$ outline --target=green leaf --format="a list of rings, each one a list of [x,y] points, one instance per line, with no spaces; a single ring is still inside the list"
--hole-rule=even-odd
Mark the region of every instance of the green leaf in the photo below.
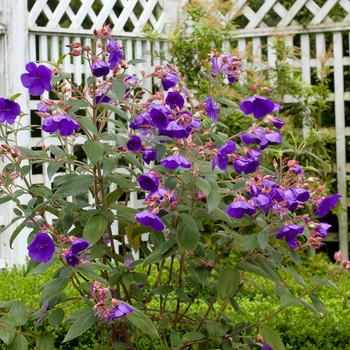
[[[93,123],[93,122],[90,118],[84,117],[80,117],[78,120],[79,123],[85,128],[90,131],[93,135],[97,135],[98,132],[97,129]]]
[[[103,155],[105,150],[104,146],[100,142],[91,140],[86,140],[82,147],[88,158],[93,165],[94,165],[98,162],[97,161],[101,159]]]
[[[318,312],[315,308],[315,307],[305,301],[301,299],[300,300],[300,301],[306,309],[307,308],[310,311],[318,318],[320,318],[320,316]]]
[[[108,285],[108,283],[105,279],[95,272],[89,266],[85,265],[75,266],[75,270],[79,271],[80,273],[84,275],[105,285]]]
[[[197,228],[197,232],[193,231],[190,230],[188,226],[184,225],[186,224],[182,222],[178,225],[177,232],[177,238],[180,248],[184,251],[194,252],[197,247],[199,242],[199,238],[198,227]]]
[[[223,329],[221,325],[221,324],[218,323],[210,320],[208,320],[204,323],[206,323],[206,328],[208,332],[211,339],[215,340],[215,339],[223,337],[226,333]]]
[[[322,316],[327,316],[328,313],[327,312],[326,308],[324,304],[318,297],[316,293],[310,293],[309,296],[312,302],[315,306],[322,314]]]
[[[110,182],[115,183],[122,187],[129,188],[135,188],[136,186],[135,184],[126,177],[125,178],[125,174],[114,174],[106,176],[106,180]]]
[[[28,345],[27,340],[22,334],[17,334],[10,345],[5,347],[6,350],[26,350],[28,349]]]
[[[118,100],[122,100],[124,96],[125,95],[126,87],[123,81],[114,79],[112,82],[113,89],[116,95]]]
[[[49,350],[54,349],[54,336],[50,333],[46,334],[41,334],[37,337],[36,342],[36,346],[38,350]]]
[[[6,344],[10,344],[14,338],[15,336],[15,325],[11,322],[7,320],[1,320],[0,323],[0,339]]]
[[[63,342],[66,342],[71,340],[82,334],[89,329],[98,321],[98,317],[92,309],[89,309],[89,310],[76,319],[76,320],[72,325],[69,330],[64,339]]]
[[[41,287],[42,292],[39,299],[40,305],[42,305],[47,301],[51,299],[55,296],[57,295],[66,288],[69,282],[69,280],[65,278],[66,279],[60,279],[56,278],[51,280],[47,283]]]
[[[211,191],[211,187],[210,184],[206,181],[198,177],[197,176],[194,180],[195,183],[198,188],[203,191],[206,195],[206,196],[210,196],[209,195]]]
[[[177,347],[186,342],[185,340],[181,339],[181,338],[175,330],[172,330],[170,334],[170,339],[171,343],[173,346]]]
[[[141,59],[133,59],[127,62],[128,65],[135,65],[139,63],[143,63],[148,61],[147,60]]]
[[[237,108],[239,106],[236,103],[228,99],[223,97],[219,97],[218,99],[217,97],[217,102],[222,103],[220,104],[224,104],[228,106]]]
[[[230,268],[226,269],[220,274],[217,285],[217,290],[219,298],[224,301],[232,297],[239,284],[240,280],[240,272],[236,269],[235,269]]]
[[[78,99],[74,100],[65,100],[64,102],[64,106],[70,105],[73,106],[81,107],[85,108],[89,106],[89,105],[86,101]]]
[[[50,180],[51,180],[52,176],[57,173],[58,170],[64,165],[64,161],[52,161],[54,162],[50,162],[47,168],[47,174]]]
[[[91,217],[86,224],[83,231],[83,237],[92,245],[93,245],[100,239],[102,235],[106,230],[108,223],[108,221],[103,215],[99,214]]]
[[[297,306],[299,303],[300,302],[299,299],[295,298],[293,295],[286,293],[287,294],[282,294],[280,302],[280,306],[281,308],[285,308],[295,306]]]
[[[36,151],[35,153],[32,149],[20,146],[17,145],[16,147],[18,148],[22,155],[23,155],[36,158],[37,156]]]
[[[258,246],[258,240],[256,236],[252,235],[246,235],[248,236],[243,236],[241,242],[240,241],[241,249],[239,250],[244,251],[248,251],[252,250]]]
[[[164,286],[160,286],[152,290],[151,293],[155,294],[164,295],[171,293],[174,289],[173,286],[169,285],[162,285]]]
[[[108,175],[116,168],[117,164],[117,159],[113,157],[108,157],[110,158],[105,158],[103,161],[103,175],[106,176]]]
[[[293,269],[289,266],[288,265],[287,270],[292,277],[293,277],[296,282],[297,283],[302,286],[302,287],[307,288],[307,284],[304,281],[301,275],[300,275]]]
[[[281,339],[278,333],[271,328],[267,326],[264,325],[259,327],[259,332],[262,336],[264,340],[265,341],[275,350],[285,350],[285,347],[281,340]]]
[[[127,120],[129,119],[125,112],[122,111],[121,108],[118,107],[107,103],[101,103],[100,106],[105,108],[115,113],[120,117],[125,120]]]
[[[65,156],[65,152],[59,147],[55,145],[50,145],[50,148],[49,146],[50,151],[53,155],[63,157]]]
[[[93,184],[94,180],[93,176],[89,175],[79,175],[71,177],[70,177],[68,181],[64,182],[56,191],[54,195],[54,198],[58,198],[62,196],[67,196],[76,195],[84,192],[88,190],[89,187]]]
[[[192,342],[195,341],[200,340],[205,338],[204,334],[197,332],[188,332],[184,334],[183,339],[186,339]]]
[[[125,192],[123,188],[118,188],[108,194],[106,199],[107,203],[108,207],[109,206],[113,203],[117,202],[118,200]]]
[[[133,310],[133,313],[129,314],[126,315],[127,320],[146,334],[154,338],[158,338],[160,336],[159,335],[153,323],[147,316],[137,309],[129,305]]]
[[[265,229],[267,226],[267,224],[265,220],[259,217],[257,219],[256,217],[256,222],[258,226],[262,229]]]
[[[63,309],[61,308],[57,309],[56,309],[51,312],[48,319],[49,324],[56,329],[60,326],[63,320],[65,314]]]
[[[12,320],[14,321],[16,326],[21,326],[25,324],[27,322],[28,318],[28,312],[26,307],[21,301],[15,300],[17,301],[14,301],[13,305],[10,310],[9,309],[8,315],[10,315]]]
[[[261,231],[258,235],[257,237],[258,243],[261,248],[261,249],[265,249],[266,245],[267,247],[268,241],[268,236],[266,232],[265,231]]]
[[[17,236],[21,233],[25,226],[26,226],[27,220],[26,218],[22,223],[21,222],[13,232],[10,238],[9,243],[11,249],[13,249],[12,245]]]
[[[199,234],[199,232],[198,227],[196,223],[191,216],[185,213],[182,213],[180,216],[182,220],[189,230],[198,234]]]
[[[213,211],[221,202],[221,196],[217,191],[212,189],[208,197],[208,201],[207,203],[208,207],[208,211],[209,213]]]

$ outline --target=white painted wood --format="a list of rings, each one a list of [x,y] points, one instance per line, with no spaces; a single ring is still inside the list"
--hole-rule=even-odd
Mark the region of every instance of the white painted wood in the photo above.
[[[49,17],[49,21],[47,25],[47,27],[50,27],[55,28],[59,26],[59,22],[66,11],[70,3],[70,0],[61,0],[58,4],[51,17]]]
[[[309,84],[311,83],[311,77],[310,56],[310,38],[308,34],[301,34],[301,59],[302,77],[305,82]]]
[[[323,22],[330,11],[338,2],[338,0],[328,0],[323,6],[322,8],[312,20],[310,23],[311,24],[318,24]]]
[[[254,28],[258,26],[262,21],[265,16],[268,12],[274,5],[276,2],[276,0],[265,0],[264,4],[260,7],[258,11],[255,15],[254,18],[251,19],[249,23],[246,27],[247,29],[250,28]]]
[[[289,10],[287,15],[278,23],[277,27],[288,26],[300,10],[305,4],[308,0],[298,0],[296,1],[295,1],[291,8]]]
[[[333,39],[334,71],[334,80],[335,100],[336,130],[337,139],[336,144],[337,175],[338,179],[337,183],[338,187],[338,193],[342,195],[341,201],[342,208],[347,209],[347,191],[346,168],[346,151],[345,128],[344,92],[344,70],[342,62],[343,58],[343,42],[341,33],[333,33]],[[349,260],[348,233],[347,213],[345,210],[339,212],[339,233],[340,249],[343,255],[343,259]]]
[[[314,1],[310,0],[305,4],[305,5],[310,12],[312,12],[317,18],[317,15],[321,12],[322,15],[322,13],[320,8]],[[333,23],[333,22],[329,17],[325,17],[324,20],[325,23]],[[313,24],[315,23],[311,23],[309,24]],[[319,16],[321,17],[323,16]]]
[[[320,33],[316,34],[316,49],[317,69],[317,73],[318,77],[321,77],[321,70],[323,65],[324,65],[326,58],[326,46],[325,35],[323,34],[318,34]]]

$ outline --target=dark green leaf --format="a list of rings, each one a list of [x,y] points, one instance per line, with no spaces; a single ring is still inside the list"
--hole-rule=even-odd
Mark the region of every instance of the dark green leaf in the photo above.
[[[312,302],[319,311],[321,312],[322,316],[327,316],[327,312],[326,308],[324,304],[318,297],[316,293],[310,293],[309,296]]]
[[[21,326],[25,324],[27,322],[28,318],[28,312],[26,307],[21,301],[15,300],[17,301],[14,301],[13,305],[7,314],[11,316],[11,320],[13,320],[14,321],[16,326]]]
[[[133,59],[127,62],[129,66],[130,65],[135,65],[139,63],[143,63],[148,61],[147,60],[141,59]]]
[[[90,218],[86,224],[83,231],[83,237],[92,245],[93,245],[100,239],[102,235],[106,230],[108,224],[108,220],[101,214],[97,215],[95,215]]]
[[[185,213],[181,213],[180,217],[189,230],[198,234],[199,234],[199,232],[198,227],[196,223],[192,218],[191,216]]]
[[[47,168],[47,174],[49,179],[51,180],[52,176],[57,173],[58,170],[64,165],[64,161],[52,161],[54,162],[50,162]]]
[[[262,249],[265,249],[266,245],[267,247],[268,241],[268,236],[266,232],[265,231],[261,231],[258,235],[257,238],[259,245]]]
[[[108,285],[108,283],[105,279],[95,272],[89,266],[85,265],[79,265],[81,266],[76,266],[75,269],[84,275],[105,285]]]
[[[188,332],[184,334],[183,338],[188,340],[192,342],[195,341],[200,340],[205,338],[205,337],[202,333],[196,332]]]
[[[50,145],[50,151],[53,155],[63,157],[65,156],[65,152],[59,147],[55,145]]]
[[[162,285],[164,286],[160,286],[152,290],[151,293],[155,294],[164,295],[171,293],[174,289],[172,286],[168,285]]]
[[[10,345],[5,347],[6,350],[26,350],[28,349],[28,345],[27,340],[22,334],[17,334]]]
[[[66,279],[53,279],[41,287],[42,292],[39,299],[40,305],[42,305],[47,301],[51,299],[55,296],[57,295],[66,288],[70,280]]]
[[[93,165],[95,165],[99,159],[100,160],[102,157],[105,149],[104,147],[100,142],[91,140],[86,140],[82,147],[88,158]]]
[[[88,311],[83,314],[73,323],[65,337],[63,341],[64,342],[70,341],[71,340],[82,334],[89,329],[98,321],[98,317],[95,314],[94,310],[90,309]]]
[[[213,211],[221,202],[221,196],[217,191],[212,189],[208,197],[208,201],[207,203],[208,207],[208,211],[209,213]]]
[[[285,346],[284,346],[278,333],[271,328],[267,326],[264,325],[259,327],[259,332],[262,336],[264,340],[265,341],[275,350],[285,350]]]
[[[49,350],[54,349],[54,336],[50,333],[46,334],[41,334],[37,337],[36,342],[36,346],[38,350]]]
[[[123,81],[114,79],[113,78],[112,83],[113,89],[115,94],[116,94],[118,100],[122,100],[125,94],[126,88],[126,87]]]
[[[108,175],[116,168],[117,164],[117,159],[113,157],[110,157],[103,160],[103,175],[106,176]]]
[[[319,313],[318,312],[315,308],[315,307],[305,301],[301,299],[300,300],[300,301],[303,305],[305,307],[310,311],[318,318],[320,317]]]
[[[197,247],[199,242],[199,236],[198,229],[197,227],[197,232],[192,231],[182,222],[178,225],[177,232],[177,238],[180,248],[184,251],[194,252]]]
[[[240,243],[241,247],[241,251],[248,251],[252,250],[258,246],[258,241],[256,236],[252,235],[246,235],[248,236],[243,236],[241,241]]]
[[[95,126],[90,118],[84,117],[80,117],[78,120],[79,123],[85,128],[90,131],[93,135],[97,135],[98,132]]]
[[[10,344],[14,338],[15,336],[15,325],[11,322],[7,320],[1,320],[0,323],[0,339],[6,344]]]
[[[126,315],[127,320],[146,334],[154,338],[158,338],[159,336],[157,331],[153,323],[147,316],[137,309],[131,306],[132,310],[133,308],[133,313],[129,314]]]
[[[71,177],[68,181],[64,182],[57,190],[54,195],[55,198],[58,198],[62,196],[67,196],[76,195],[81,193],[87,191],[89,187],[93,184],[94,180],[93,176],[89,175],[78,175],[80,176],[75,176]]]
[[[281,308],[285,308],[293,306],[297,306],[299,303],[299,299],[295,298],[293,295],[286,293],[284,294],[282,294],[281,297],[280,304]]]
[[[77,99],[75,100],[65,100],[64,103],[65,106],[69,105],[73,106],[82,107],[84,108],[89,106],[89,105],[86,101]]]
[[[198,188],[203,191],[206,195],[206,196],[210,196],[209,195],[211,191],[211,187],[210,184],[206,181],[198,177],[197,176],[194,180],[195,183]]]
[[[32,149],[20,146],[17,145],[16,147],[18,148],[22,155],[23,155],[36,158],[37,156],[36,151],[35,153]]]
[[[115,183],[122,187],[131,188],[135,188],[136,186],[133,182],[128,179],[124,174],[114,174],[106,176],[106,180],[110,182]]]
[[[60,309],[56,309],[51,312],[48,319],[49,324],[56,329],[60,326],[63,320],[65,314],[63,309],[59,308]]]
[[[186,342],[185,340],[181,339],[177,332],[174,330],[172,330],[170,334],[170,340],[172,345],[176,347],[177,347]]]
[[[228,268],[221,273],[218,280],[217,286],[217,290],[219,298],[224,301],[232,297],[239,284],[240,280],[240,272],[236,269]]]
[[[114,112],[120,117],[125,120],[128,120],[128,116],[118,107],[111,104],[105,103],[101,103],[100,106],[105,108],[113,112]]]
[[[287,269],[287,270],[292,277],[293,277],[296,282],[297,283],[302,286],[302,287],[307,288],[307,284],[304,281],[302,277],[302,276],[299,275],[295,270],[288,266]]]
[[[21,233],[25,226],[26,226],[27,220],[26,218],[22,223],[19,224],[13,232],[10,238],[9,243],[11,249],[13,249],[12,245],[17,236]]]

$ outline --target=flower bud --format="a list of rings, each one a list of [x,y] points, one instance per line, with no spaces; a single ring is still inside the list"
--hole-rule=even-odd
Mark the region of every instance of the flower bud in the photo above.
[[[350,261],[348,260],[344,260],[342,264],[343,266],[343,268],[347,269],[345,270],[350,270]]]
[[[340,251],[338,251],[334,253],[334,260],[337,262],[341,262],[342,260],[342,252]]]

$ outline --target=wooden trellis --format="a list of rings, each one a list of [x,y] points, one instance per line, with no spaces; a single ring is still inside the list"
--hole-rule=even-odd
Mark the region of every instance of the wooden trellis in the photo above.
[[[27,91],[21,86],[19,78],[27,62],[41,60],[45,61],[56,59],[70,50],[64,46],[73,40],[89,45],[93,28],[101,28],[104,23],[111,23],[113,28],[112,35],[125,46],[126,60],[137,58],[144,58],[148,61],[145,66],[138,66],[128,73],[138,75],[141,68],[147,71],[160,62],[156,60],[151,61],[151,52],[168,49],[162,40],[152,43],[146,39],[142,31],[146,27],[163,34],[172,29],[181,8],[188,0],[31,0],[29,9],[26,1],[0,0],[0,79],[0,96],[9,96],[18,92],[22,92],[19,102],[28,115],[23,121],[29,124],[35,116],[32,111],[36,110],[37,99],[29,101]],[[303,80],[310,83],[312,71],[320,66],[329,46],[333,46],[333,54],[328,57],[326,64],[334,68],[334,91],[329,100],[334,101],[336,118],[338,192],[343,196],[341,200],[344,208],[348,207],[346,176],[346,137],[350,135],[350,127],[345,124],[345,102],[350,100],[350,92],[344,90],[344,66],[350,66],[349,52],[344,49],[344,43],[350,41],[350,0],[306,0],[286,1],[266,0],[255,5],[254,0],[231,0],[232,7],[224,13],[213,7],[213,11],[224,22],[235,20],[242,25],[229,35],[237,40],[239,50],[246,51],[249,47],[256,58],[256,63],[274,67],[276,54],[271,44],[275,35],[289,35],[286,40],[288,45],[293,45],[293,35],[300,35],[301,59],[291,62],[301,68]],[[0,258],[9,265],[25,262],[26,244],[25,239],[15,241],[15,253],[9,250],[7,244],[11,231],[7,230],[0,237]],[[64,70],[73,74],[75,83],[83,83],[89,73],[89,67],[78,58],[71,58],[64,61]],[[54,143],[56,138],[23,131],[20,140],[22,146],[35,148]],[[348,259],[348,223],[347,214],[344,210],[340,215],[339,226],[340,245],[344,258]],[[1,207],[0,224],[7,224],[13,215],[13,208],[7,204],[6,208]],[[43,171],[33,175],[34,183],[50,185],[43,166]],[[267,60],[264,59],[262,46],[267,41]],[[133,205],[138,206],[141,202],[134,196]],[[316,48],[315,55],[310,48],[313,40]],[[331,42],[326,41],[326,33],[331,33]],[[210,0],[205,0],[209,7],[214,3]],[[223,43],[224,48],[229,43]],[[342,15],[336,17],[335,13]]]

